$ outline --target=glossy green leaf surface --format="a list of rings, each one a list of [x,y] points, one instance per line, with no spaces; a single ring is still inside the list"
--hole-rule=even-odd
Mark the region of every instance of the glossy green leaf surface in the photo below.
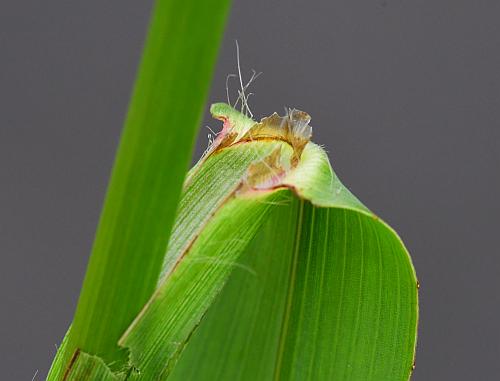
[[[143,56],[116,158],[87,270],[71,329],[66,343],[58,353],[48,379],[59,380],[68,372],[68,366],[79,367],[78,360],[71,362],[75,354],[97,356],[116,371],[122,371],[128,367],[128,352],[117,345],[118,340],[154,292],[160,273],[183,184],[206,99],[229,5],[229,0],[209,0],[200,2],[169,0],[156,0]]]
[[[406,380],[410,376],[413,361],[417,312],[417,290],[413,271],[403,246],[397,237],[383,225],[372,217],[349,210],[315,207],[309,203],[296,200],[285,206],[280,206],[255,237],[241,258],[228,283],[191,340],[174,371],[172,379],[221,380]]]

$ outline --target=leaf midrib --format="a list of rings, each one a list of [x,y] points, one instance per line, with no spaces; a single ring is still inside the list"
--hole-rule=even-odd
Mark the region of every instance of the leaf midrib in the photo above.
[[[276,381],[280,380],[281,368],[285,348],[286,336],[290,319],[293,299],[295,279],[296,279],[300,244],[302,232],[301,226],[303,221],[304,207],[305,201],[301,199],[299,205],[299,211],[294,244],[294,254],[291,263],[288,291],[288,295],[284,313],[283,316],[283,321],[277,353],[277,359],[275,364],[274,379]]]

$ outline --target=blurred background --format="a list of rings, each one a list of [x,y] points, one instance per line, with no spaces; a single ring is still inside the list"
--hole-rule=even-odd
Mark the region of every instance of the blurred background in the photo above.
[[[500,373],[499,287],[500,257],[497,243],[500,182],[500,2],[483,0],[397,0],[252,1],[234,0],[208,103],[226,100],[225,75],[236,72],[235,38],[239,41],[243,74],[248,79],[251,68],[264,72],[252,86],[250,105],[257,119],[287,106],[299,108],[311,114],[315,141],[326,146],[337,174],[366,205],[396,228],[410,249],[419,279],[421,311],[416,369],[412,380],[497,380]],[[20,380],[43,379],[58,346],[72,318],[143,43],[152,1],[119,0],[74,2],[68,1],[3,0],[0,4],[0,356],[2,380]],[[206,148],[209,130],[202,127],[194,159]],[[217,131],[221,126],[206,114],[203,124]],[[235,95],[237,83],[229,85]]]

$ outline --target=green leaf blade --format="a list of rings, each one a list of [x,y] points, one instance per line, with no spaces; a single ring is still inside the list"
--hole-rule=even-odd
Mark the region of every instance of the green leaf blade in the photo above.
[[[49,379],[59,380],[65,368],[60,364],[68,364],[75,351],[80,350],[101,358],[115,369],[127,366],[128,352],[117,345],[118,340],[148,300],[156,287],[170,232],[173,225],[184,177],[190,161],[196,133],[200,122],[230,2],[229,0],[210,0],[197,3],[172,0],[158,0],[155,4],[148,37],[118,151],[73,323],[64,350],[58,353],[57,368],[50,373]]]
[[[300,210],[296,202],[286,206],[281,206],[282,212],[274,212],[287,217],[271,217],[263,228],[258,232],[239,262],[243,267],[251,266],[253,275],[236,267],[224,289],[191,339],[169,380],[281,380],[408,380],[413,363],[417,309],[417,291],[414,274],[405,251],[398,239],[376,219],[353,211],[333,208],[318,208],[308,203],[303,204],[303,217],[300,225]],[[300,238],[290,248],[290,241],[285,238],[277,242],[276,238],[288,237],[299,229]],[[274,249],[281,245],[282,250],[269,250],[270,241]]]
[[[416,306],[416,283],[412,274],[402,272],[408,269],[409,262],[404,263],[406,254],[401,248],[395,249],[397,238],[386,235],[387,231],[377,229],[377,223],[372,218],[353,211],[319,208],[310,205],[305,207],[305,216],[298,251],[300,255],[296,267],[297,275],[289,290],[291,309],[283,318],[290,321],[282,333],[284,339],[279,350],[283,352],[282,359],[278,358],[275,379],[300,380],[335,379],[344,380],[408,380],[413,361],[414,331],[415,326],[413,318]],[[328,230],[336,232],[327,236]],[[404,346],[411,343],[411,349]]]

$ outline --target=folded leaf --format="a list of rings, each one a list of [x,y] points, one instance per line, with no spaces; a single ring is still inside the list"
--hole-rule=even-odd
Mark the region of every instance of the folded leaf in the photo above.
[[[138,371],[134,376],[142,380],[257,380],[407,380],[413,365],[417,319],[417,281],[408,253],[396,233],[361,204],[341,183],[332,170],[325,152],[312,142],[298,148],[296,136],[280,129],[286,128],[293,132],[294,110],[280,120],[278,116],[255,123],[220,103],[212,108],[215,117],[224,121],[224,126],[214,145],[189,175],[166,257],[162,277],[155,294],[121,339],[120,344],[130,350],[130,362]],[[307,118],[300,112],[300,123]]]

